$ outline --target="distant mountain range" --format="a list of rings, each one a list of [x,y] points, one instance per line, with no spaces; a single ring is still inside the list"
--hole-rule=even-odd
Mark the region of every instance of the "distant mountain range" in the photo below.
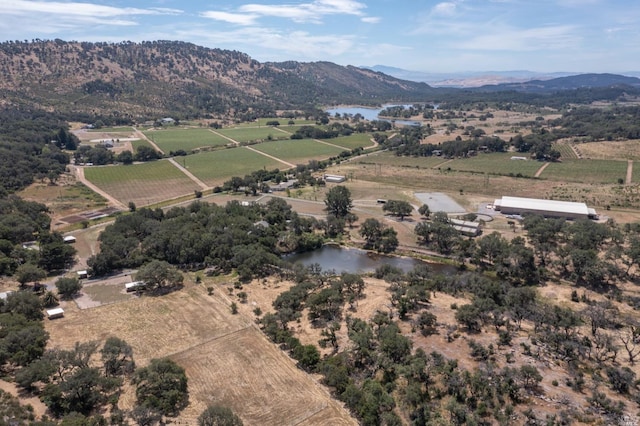
[[[468,88],[473,88],[485,86],[497,86],[505,90],[526,90],[525,87],[517,84],[537,81],[530,87],[539,86],[538,82],[575,76],[586,75],[592,76],[603,75],[618,75],[622,77],[640,77],[640,71],[619,73],[620,74],[584,74],[573,72],[564,72],[542,73],[524,70],[504,71],[482,71],[447,73],[433,73],[409,70],[381,65],[376,65],[372,67],[363,67],[401,79],[426,83],[433,87]],[[606,81],[613,81],[606,79],[599,80],[592,77],[592,83],[607,86]],[[570,88],[585,87],[583,86],[575,86],[568,84]],[[566,84],[568,80],[563,80],[560,85]],[[558,91],[567,87],[557,87]],[[581,80],[587,83],[588,78]],[[629,79],[628,83],[633,82]]]

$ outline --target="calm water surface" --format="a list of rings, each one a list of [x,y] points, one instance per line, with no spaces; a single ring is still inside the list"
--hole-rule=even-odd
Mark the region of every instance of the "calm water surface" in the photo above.
[[[385,105],[381,108],[352,107],[343,107],[333,108],[325,110],[330,116],[334,116],[336,113],[343,114],[345,113],[353,115],[360,113],[364,119],[371,121],[378,120],[393,121],[386,118],[381,118],[377,115],[387,107],[398,106],[400,105]],[[407,125],[421,125],[421,123],[416,121],[404,120],[393,120],[396,124]]]
[[[431,267],[434,272],[448,274],[457,272],[454,266],[435,263],[428,263],[421,260],[412,258],[380,255],[362,250],[358,249],[344,248],[336,246],[326,245],[319,249],[309,252],[293,254],[286,256],[285,260],[294,263],[299,262],[306,266],[316,263],[320,265],[323,271],[334,270],[338,273],[346,272],[349,273],[365,273],[374,272],[376,268],[384,264],[389,264],[398,268],[406,272],[411,271],[415,266],[427,264]]]

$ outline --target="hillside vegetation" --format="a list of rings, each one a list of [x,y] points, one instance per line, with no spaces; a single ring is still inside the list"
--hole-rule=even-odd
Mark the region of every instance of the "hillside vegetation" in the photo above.
[[[413,100],[433,91],[427,84],[404,81],[365,69],[339,66],[328,62],[308,63],[289,62],[279,63],[260,63],[241,52],[206,48],[183,42],[159,41],[138,43],[126,42],[116,44],[35,40],[31,42],[7,42],[0,44],[0,71],[4,77],[0,87],[5,102],[14,105],[31,104],[75,113],[90,114],[100,113],[132,118],[177,113],[185,116],[208,114],[216,116],[231,114],[253,114],[265,116],[277,109],[308,108],[320,104],[343,103],[380,103],[392,99],[400,101]]]

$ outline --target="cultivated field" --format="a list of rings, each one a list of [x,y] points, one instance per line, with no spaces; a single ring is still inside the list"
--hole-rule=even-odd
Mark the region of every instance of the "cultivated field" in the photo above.
[[[160,160],[141,164],[113,166],[97,166],[85,168],[84,172],[87,179],[97,186],[125,204],[131,201],[140,206],[148,205],[190,193],[199,188],[196,184],[167,160]]]
[[[326,425],[356,425],[349,415],[313,378],[302,371],[275,345],[269,342],[253,324],[252,317],[241,314],[232,316],[222,282],[212,296],[208,296],[204,286],[187,285],[184,289],[161,297],[135,297],[127,301],[80,311],[72,302],[66,305],[64,319],[45,323],[50,336],[50,347],[71,348],[76,341],[81,342],[93,339],[103,342],[110,336],[118,336],[132,345],[137,365],[145,365],[153,358],[168,356],[185,368],[189,381],[190,404],[172,424],[195,424],[197,416],[213,401],[229,406],[248,425]],[[121,399],[121,408],[133,408],[135,400],[132,394],[125,394]]]
[[[247,142],[267,140],[270,135],[272,139],[288,138],[289,136],[285,133],[274,128],[274,127],[269,126],[267,127],[249,127],[241,128],[219,129],[215,131],[240,143]]]
[[[209,185],[212,186],[220,184],[233,176],[238,176],[242,177],[254,171],[265,168],[271,170],[276,168],[285,169],[290,167],[283,163],[242,147],[234,148],[196,154],[180,158],[180,163],[184,162],[184,164],[189,171]]]
[[[145,136],[151,140],[157,145],[166,153],[173,151],[181,150],[190,151],[198,148],[207,147],[224,146],[230,142],[207,129],[192,128],[184,129],[178,129],[167,129],[157,130],[159,129],[147,130],[144,132]]]
[[[566,142],[562,142],[553,144],[553,149],[557,150],[561,155],[561,161],[573,159],[577,159],[578,157],[575,152],[572,148],[570,144]]]
[[[429,157],[400,157],[391,152],[379,152],[377,153],[368,154],[355,160],[357,163],[385,166],[411,167],[416,168],[436,168],[449,162],[450,161],[442,157],[433,156]]]
[[[537,171],[544,163],[536,161],[526,160],[511,160],[511,156],[518,156],[518,153],[487,153],[464,159],[455,159],[443,166],[452,170],[464,171],[469,172],[494,174],[515,176],[519,174],[523,176],[533,177]]]
[[[588,183],[602,183],[615,184],[619,178],[624,180],[626,176],[627,166],[627,161],[601,160],[595,160],[582,159],[578,160],[567,160],[560,163],[551,163],[543,172],[540,176],[543,179],[547,179],[557,181],[579,182]]]
[[[333,156],[338,155],[343,149],[309,139],[302,139],[298,140],[286,140],[269,142],[253,146],[253,148],[257,150],[295,164],[304,164],[313,159],[321,160]]]
[[[325,139],[326,142],[343,147],[350,150],[361,147],[366,148],[374,146],[374,142],[371,141],[372,138],[370,134],[362,133],[354,133],[353,135],[329,139]]]

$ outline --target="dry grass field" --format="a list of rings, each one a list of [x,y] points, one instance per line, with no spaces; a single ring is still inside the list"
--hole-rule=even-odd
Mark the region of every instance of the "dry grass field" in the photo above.
[[[576,145],[584,158],[610,160],[640,160],[640,140],[628,140],[626,141],[611,141],[595,142],[581,143]]]
[[[231,315],[224,283],[220,283],[212,296],[207,295],[205,287],[188,284],[182,290],[160,297],[134,297],[127,301],[81,310],[73,303],[66,303],[64,319],[44,323],[51,336],[50,347],[71,348],[75,343],[93,339],[103,342],[110,336],[117,336],[132,344],[137,365],[146,365],[150,359],[168,356],[185,368],[189,379],[190,404],[178,418],[170,420],[169,424],[195,424],[197,417],[209,403],[220,402],[230,407],[242,418],[246,425],[352,425],[356,423],[344,409],[313,378],[297,368],[291,359],[262,335],[253,322],[253,314]],[[121,401],[122,408],[132,408],[135,402],[131,391],[125,393]]]

